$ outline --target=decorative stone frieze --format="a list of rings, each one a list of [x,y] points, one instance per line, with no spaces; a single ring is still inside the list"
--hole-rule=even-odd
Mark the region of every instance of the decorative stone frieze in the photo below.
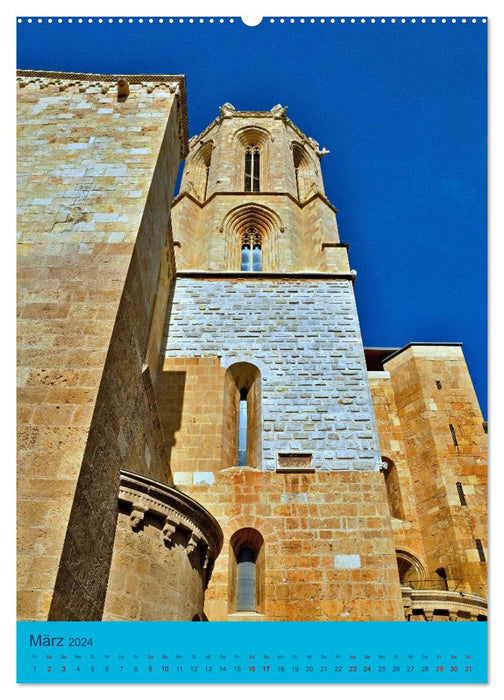
[[[401,587],[406,620],[418,619],[421,614],[426,621],[440,620],[444,617],[448,621],[472,620],[486,619],[488,611],[487,600],[478,596],[462,592],[441,590],[417,590],[407,587]]]
[[[184,533],[185,546],[188,557],[198,549],[203,562],[202,568],[206,570],[206,586],[208,584],[214,561],[222,547],[223,536],[221,528],[213,516],[194,500],[176,489],[146,476],[127,471],[121,470],[120,478],[119,501],[131,506],[130,521],[133,530],[138,530],[148,513],[162,523],[160,535],[166,545],[172,545],[176,531]]]

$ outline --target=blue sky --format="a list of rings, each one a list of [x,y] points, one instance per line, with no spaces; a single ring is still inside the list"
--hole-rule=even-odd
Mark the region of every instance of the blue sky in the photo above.
[[[234,23],[165,22],[119,23],[88,24],[86,17],[83,23],[18,23],[18,68],[109,73],[179,73],[186,74],[190,136],[201,131],[218,115],[218,107],[229,100],[238,109],[269,109],[278,102],[289,106],[288,116],[306,133],[332,152],[321,161],[327,195],[337,209],[341,240],[350,243],[350,262],[358,273],[355,288],[365,346],[401,347],[409,342],[461,342],[484,415],[487,410],[487,274],[487,192],[486,183],[487,95],[486,24],[480,22],[415,22],[339,22],[294,23],[264,20],[257,28],[245,27],[238,18]]]

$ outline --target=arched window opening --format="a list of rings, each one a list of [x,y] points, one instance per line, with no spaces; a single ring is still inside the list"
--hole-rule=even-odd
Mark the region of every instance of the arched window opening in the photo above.
[[[255,145],[249,145],[245,150],[245,171],[244,190],[247,192],[260,192],[260,149]]]
[[[260,231],[254,226],[249,226],[242,235],[242,247],[241,270],[244,271],[262,271],[262,236]]]
[[[412,587],[410,588],[418,589],[422,588],[422,582],[425,581],[426,577],[425,569],[417,558],[409,553],[404,551],[396,551],[397,564],[400,582],[401,586]]]
[[[213,146],[213,142],[207,142],[202,144],[199,148],[192,152],[188,158],[188,162],[184,172],[184,179],[181,187],[181,191],[186,190],[200,201],[205,201],[207,197]]]
[[[240,164],[236,171],[236,186],[238,190],[242,188],[247,192],[267,191],[269,182],[267,168],[269,152],[269,145],[273,139],[271,133],[266,129],[256,126],[245,126],[234,132],[234,138],[236,142],[236,152],[237,160]]]
[[[393,518],[404,519],[404,512],[401,493],[397,471],[395,463],[388,458],[382,457],[382,461],[385,467],[384,472],[388,503],[390,514]]]
[[[243,528],[233,534],[230,540],[229,569],[229,613],[264,613],[264,539],[258,531],[252,528]]]
[[[437,574],[439,578],[440,588],[443,590],[448,590],[448,581],[446,571],[444,568],[441,567],[436,570],[436,574]]]
[[[283,223],[275,211],[264,206],[250,202],[236,207],[226,214],[220,227],[225,233],[226,259],[225,263],[228,270],[257,271],[275,271],[279,269],[279,248],[281,236],[284,230]]]
[[[257,468],[261,467],[261,377],[259,369],[252,364],[243,362],[231,365],[225,373],[223,431],[222,460],[224,468],[236,466],[245,466]]]

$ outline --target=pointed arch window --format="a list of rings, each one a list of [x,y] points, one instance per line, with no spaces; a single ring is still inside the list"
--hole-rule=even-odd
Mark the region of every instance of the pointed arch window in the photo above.
[[[200,201],[204,201],[207,199],[213,147],[213,142],[210,141],[203,144],[199,149],[192,151],[188,159],[188,164],[184,172],[181,190],[189,192]]]
[[[292,147],[293,155],[293,161],[296,185],[296,193],[299,200],[301,201],[305,200],[310,190],[310,162],[305,150],[301,145],[294,143]]]
[[[241,271],[262,271],[262,237],[260,232],[255,226],[249,226],[242,235],[242,243],[241,248],[242,252],[241,261]]]
[[[260,192],[260,151],[258,147],[250,144],[245,150],[245,169],[244,190],[247,192]]]

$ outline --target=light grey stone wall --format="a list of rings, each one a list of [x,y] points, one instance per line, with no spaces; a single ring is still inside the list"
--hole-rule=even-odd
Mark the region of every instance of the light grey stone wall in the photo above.
[[[240,278],[177,278],[166,342],[166,357],[219,357],[224,368],[236,362],[250,362],[261,370],[263,470],[273,471],[278,468],[278,454],[312,454],[312,468],[319,470],[374,470],[382,466],[352,283],[344,279]]]

